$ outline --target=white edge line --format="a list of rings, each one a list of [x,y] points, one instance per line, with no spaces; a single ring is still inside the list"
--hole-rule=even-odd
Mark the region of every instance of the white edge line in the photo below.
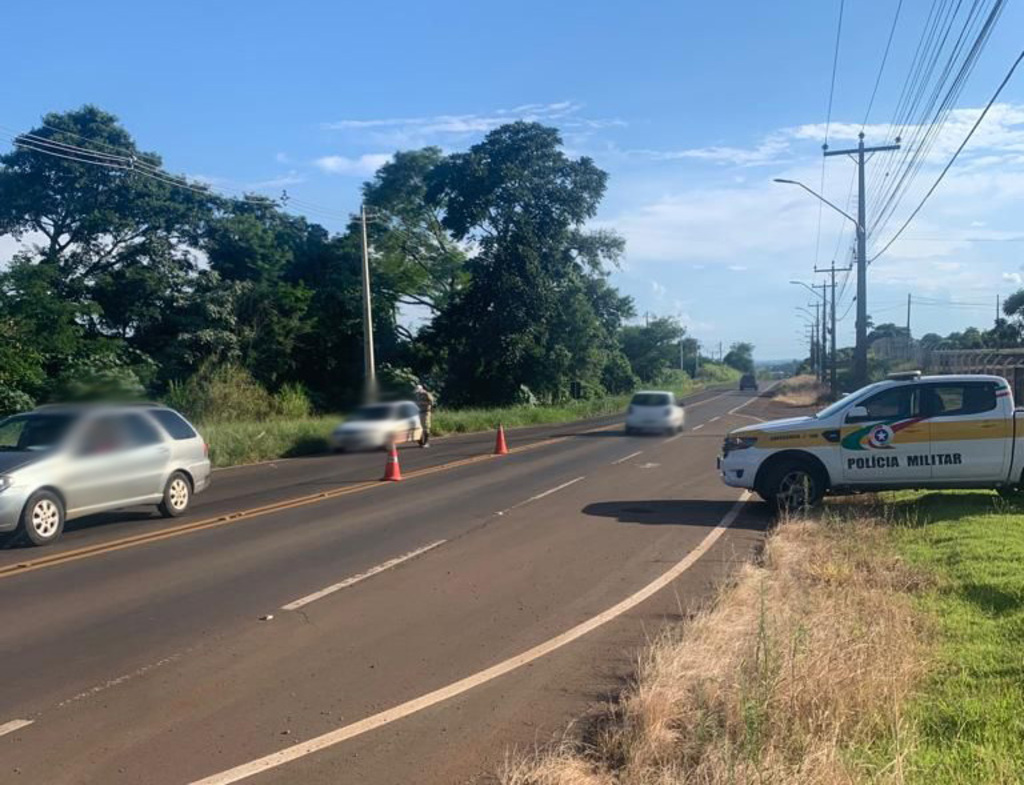
[[[580,476],[529,498],[524,503],[538,500],[548,496],[556,492],[564,489],[586,478],[584,476]]]
[[[628,455],[618,459],[612,462],[612,465],[617,465],[623,463],[628,460],[640,455],[644,452],[641,449]]]
[[[694,427],[690,430],[694,431],[702,429],[705,425],[703,423]]]
[[[712,418],[708,421],[708,424],[712,423],[722,418],[719,416],[717,416]]]
[[[419,556],[444,544],[448,540],[440,540],[415,550],[377,565],[364,572],[327,587],[282,606],[281,610],[293,611],[331,594],[349,587]]]
[[[34,724],[34,720],[16,719],[0,725],[0,737],[14,732],[28,726]]]
[[[486,669],[441,688],[361,720],[195,782],[190,785],[228,785],[283,765],[333,746],[431,707],[506,674],[561,648],[620,616],[646,600],[672,582],[699,560],[734,522],[750,494],[745,490],[721,520],[692,551],[670,569],[638,591],[605,611],[536,646]]]

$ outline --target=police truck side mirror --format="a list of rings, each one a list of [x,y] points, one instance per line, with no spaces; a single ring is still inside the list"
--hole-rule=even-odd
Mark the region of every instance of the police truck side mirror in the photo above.
[[[845,418],[846,422],[852,422],[869,419],[869,413],[865,406],[854,406],[849,409]]]

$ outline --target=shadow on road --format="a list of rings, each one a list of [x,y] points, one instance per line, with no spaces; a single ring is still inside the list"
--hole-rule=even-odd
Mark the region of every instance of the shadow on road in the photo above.
[[[622,523],[649,525],[667,525],[712,527],[717,525],[733,506],[733,501],[687,500],[630,500],[599,502],[591,504],[582,509],[585,515],[615,518]],[[766,504],[747,504],[731,528],[765,531],[770,527],[773,518]]]

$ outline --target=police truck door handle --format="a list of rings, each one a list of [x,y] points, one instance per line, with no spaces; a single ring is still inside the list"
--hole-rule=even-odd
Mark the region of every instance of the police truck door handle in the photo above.
[[[822,432],[822,436],[825,440],[830,442],[835,443],[840,441],[840,431],[837,429],[825,430],[827,431]]]

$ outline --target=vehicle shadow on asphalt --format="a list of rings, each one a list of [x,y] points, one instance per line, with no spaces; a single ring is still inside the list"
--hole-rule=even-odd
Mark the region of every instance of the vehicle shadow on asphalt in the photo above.
[[[629,500],[599,502],[588,505],[581,511],[586,515],[615,518],[621,523],[648,525],[664,525],[714,527],[728,514],[735,502],[731,501],[689,500]],[[730,528],[765,531],[771,527],[773,518],[767,504],[747,504]]]

